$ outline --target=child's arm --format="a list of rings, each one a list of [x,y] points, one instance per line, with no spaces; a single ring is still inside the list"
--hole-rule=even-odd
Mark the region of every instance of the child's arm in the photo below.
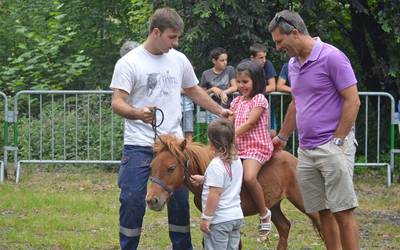
[[[225,90],[223,91],[227,94],[230,94],[237,91],[238,87],[237,88],[237,83],[235,78],[232,78],[230,81],[230,86]]]
[[[249,130],[255,126],[260,118],[261,114],[264,112],[264,108],[260,106],[256,107],[254,107],[251,111],[248,118],[245,123],[244,123],[234,131],[236,136],[240,136],[244,134],[249,131]]]
[[[224,189],[223,188],[210,186],[209,193],[207,199],[205,208],[202,215],[202,219],[200,224],[200,228],[202,232],[207,233],[210,231],[209,226],[215,211],[218,205],[220,197]]]

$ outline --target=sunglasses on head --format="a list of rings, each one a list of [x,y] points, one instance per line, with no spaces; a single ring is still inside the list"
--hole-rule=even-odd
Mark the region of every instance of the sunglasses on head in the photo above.
[[[283,17],[279,15],[276,15],[274,19],[275,19],[275,21],[277,24],[283,21],[284,22],[285,22],[291,26],[295,29],[297,29],[295,25],[294,24]]]

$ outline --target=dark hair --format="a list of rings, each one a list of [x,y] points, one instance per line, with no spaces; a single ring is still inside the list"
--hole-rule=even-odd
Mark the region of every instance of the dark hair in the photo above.
[[[174,9],[166,7],[165,8],[161,8],[156,10],[150,19],[150,32],[155,28],[157,28],[162,32],[169,28],[173,29],[180,32],[183,32],[184,28],[184,24],[182,19],[175,9]]]
[[[209,140],[213,145],[219,155],[229,163],[234,159],[236,159],[237,155],[237,151],[234,144],[235,136],[235,131],[233,123],[229,120],[224,118],[220,118],[211,122],[208,126],[208,136]]]
[[[246,61],[241,63],[236,67],[236,74],[243,73],[247,74],[251,79],[253,83],[253,89],[251,94],[254,96],[257,94],[262,93],[260,94],[264,93],[266,82],[265,78],[264,69],[261,65],[256,62],[250,61]]]
[[[213,49],[212,49],[210,53],[210,58],[215,60],[219,60],[218,59],[221,54],[227,54],[227,52],[224,48],[218,47]]]
[[[250,53],[251,56],[256,57],[257,55],[257,53],[261,52],[265,52],[265,53],[267,52],[267,48],[263,44],[255,43],[252,45],[251,45],[249,49]]]

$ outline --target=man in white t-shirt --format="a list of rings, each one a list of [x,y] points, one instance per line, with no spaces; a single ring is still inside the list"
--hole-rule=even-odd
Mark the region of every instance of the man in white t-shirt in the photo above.
[[[175,50],[184,27],[182,19],[174,9],[168,8],[162,8],[155,11],[151,18],[149,34],[145,42],[125,55],[116,63],[111,84],[113,91],[112,110],[125,118],[124,141],[124,147],[119,174],[118,184],[121,190],[120,197],[121,204],[119,213],[120,231],[120,243],[121,249],[137,249],[139,242],[145,209],[145,198],[147,190],[147,183],[150,173],[150,163],[153,157],[152,146],[154,142],[154,132],[151,125],[153,114],[153,107],[161,108],[165,119],[157,129],[158,134],[172,134],[183,139],[182,131],[180,127],[181,116],[180,93],[181,88],[195,102],[210,111],[225,117],[231,115],[230,111],[222,108],[209,97],[201,87],[197,86],[198,81],[196,77],[191,64],[184,54]],[[192,249],[190,232],[189,215],[188,192],[186,188],[182,187],[175,192],[168,203],[168,211],[169,233],[173,249]],[[161,114],[157,111],[157,124],[161,122]]]

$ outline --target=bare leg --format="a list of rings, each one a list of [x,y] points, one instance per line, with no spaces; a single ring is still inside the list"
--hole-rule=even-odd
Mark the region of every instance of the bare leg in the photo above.
[[[319,211],[321,223],[321,229],[324,239],[327,250],[334,250],[341,249],[340,236],[339,228],[335,218],[331,212],[330,210],[326,209],[327,210],[323,210]]]
[[[353,250],[359,249],[359,233],[358,224],[354,214],[354,209],[350,209],[348,210],[341,211],[333,214],[336,219],[338,225],[340,230],[340,235],[342,246],[344,250]]]
[[[261,168],[261,164],[257,161],[252,159],[247,159],[243,161],[244,173],[244,183],[257,207],[261,218],[264,218],[259,222],[264,223],[271,223],[270,219],[266,218],[264,219],[268,212],[269,211],[266,205],[263,190],[260,184],[257,179],[258,172]],[[260,236],[265,237],[269,234],[269,230],[260,230]]]

